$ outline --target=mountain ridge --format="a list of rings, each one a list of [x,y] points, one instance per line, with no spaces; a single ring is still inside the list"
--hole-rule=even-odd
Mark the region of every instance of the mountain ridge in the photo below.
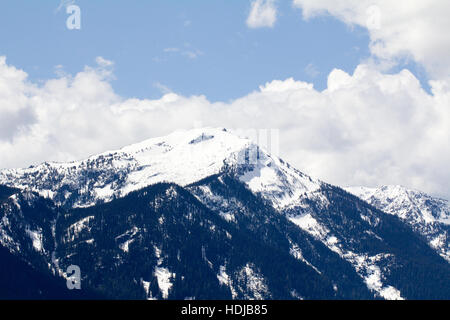
[[[255,164],[253,171],[242,171],[242,179],[256,192],[266,192],[277,193],[278,199],[273,199],[277,206],[290,206],[299,192],[317,189],[321,183],[302,173],[280,159],[272,156],[249,139],[236,136],[224,129],[207,128],[179,131],[164,137],[154,138],[113,151],[105,152],[83,160],[65,163],[48,162],[25,169],[10,169],[0,170],[0,184],[21,188],[29,188],[43,196],[55,200],[57,204],[79,207],[91,206],[98,202],[110,201],[115,197],[119,197],[149,185],[160,182],[172,182],[183,186],[221,172],[224,167],[238,167]],[[282,171],[282,176],[277,176],[277,171]]]
[[[439,248],[430,243],[429,223],[422,219],[404,220],[402,215],[380,207],[378,202],[355,195],[355,189],[342,189],[310,177],[246,138],[237,137],[224,129],[207,128],[178,132],[70,163],[45,163],[32,168],[0,170],[0,183],[16,187],[5,191],[0,208],[0,242],[14,250],[14,244],[23,250],[23,258],[64,277],[64,268],[73,263],[80,265],[87,273],[84,281],[104,295],[104,288],[114,287],[116,297],[159,299],[193,297],[188,295],[190,285],[197,298],[212,295],[211,288],[230,298],[319,298],[322,291],[323,298],[357,298],[412,299],[448,297],[448,287],[440,278],[450,274],[450,265]],[[314,274],[312,282],[300,275],[291,277],[291,282],[284,282],[282,264],[291,261],[290,269]],[[199,276],[193,265],[209,275],[209,281],[201,288],[189,281]],[[184,246],[180,234],[189,240],[190,249],[183,254],[172,248]],[[134,273],[120,265],[131,263],[131,256],[139,261]],[[200,265],[187,258],[191,251],[200,254]],[[102,281],[98,275],[109,269],[111,281]],[[435,229],[433,235],[447,236],[447,229]],[[281,257],[282,261],[272,261],[264,252]],[[258,255],[242,243],[253,243]],[[226,267],[229,261],[236,261],[230,272]],[[153,230],[154,236],[147,235],[148,230]],[[425,204],[434,204],[431,197]],[[421,281],[411,286],[415,278]],[[130,285],[119,285],[122,280]],[[247,256],[238,254],[241,249]],[[43,215],[39,208],[46,208]]]
[[[450,240],[448,234],[450,230],[450,204],[448,200],[433,197],[423,192],[396,185],[398,186],[384,186],[377,188],[355,187],[347,187],[346,190],[379,209],[387,213],[398,216],[400,219],[409,225],[417,232],[426,237],[430,246],[436,249],[440,255],[450,262]]]

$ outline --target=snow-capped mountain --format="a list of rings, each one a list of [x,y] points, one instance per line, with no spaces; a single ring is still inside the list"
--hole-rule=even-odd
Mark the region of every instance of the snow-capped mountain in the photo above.
[[[239,137],[224,129],[205,128],[178,132],[70,163],[47,163],[24,169],[0,170],[0,184],[18,189],[6,189],[7,196],[0,201],[0,243],[12,252],[24,252],[24,258],[49,269],[52,273],[64,276],[64,268],[72,264],[78,264],[86,273],[84,281],[95,291],[115,297],[159,299],[212,298],[260,299],[265,298],[335,298],[434,299],[450,297],[450,264],[443,259],[416,233],[422,231],[411,224],[406,224],[396,216],[339,188],[309,177],[244,137]],[[26,202],[29,198],[35,199],[35,203],[45,203],[49,211],[44,221],[34,219],[34,212],[40,209]],[[448,215],[433,211],[432,215],[442,225]],[[417,226],[428,226],[425,221],[415,219]],[[201,277],[201,285],[195,281]]]
[[[447,200],[436,198],[419,191],[408,189],[402,186],[383,186],[378,188],[356,187],[349,187],[345,189],[377,208],[387,213],[397,216],[411,226],[413,229],[426,237],[430,245],[438,251],[440,255],[450,262],[450,241],[449,237],[450,225],[450,204]]]
[[[73,207],[86,207],[101,202],[109,201],[116,197],[122,197],[131,192],[159,182],[170,182],[185,186],[230,168],[238,169],[242,180],[255,192],[260,192],[270,199],[276,207],[282,208],[292,205],[302,193],[314,191],[320,187],[321,183],[303,174],[278,158],[272,156],[247,138],[234,135],[225,129],[208,128],[179,131],[164,137],[151,139],[118,150],[103,153],[84,160],[66,163],[46,163],[24,169],[12,169],[0,171],[0,184],[35,191],[44,197],[52,199],[58,204]]]

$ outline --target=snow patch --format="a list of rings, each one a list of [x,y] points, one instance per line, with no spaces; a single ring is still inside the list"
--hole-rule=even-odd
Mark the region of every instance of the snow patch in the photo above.
[[[256,300],[261,300],[265,299],[270,298],[270,294],[269,289],[266,283],[265,279],[259,272],[255,271],[255,267],[252,263],[247,263],[238,273],[236,277],[237,279],[237,286],[239,290],[244,294],[245,299]]]
[[[71,241],[72,240],[76,237],[85,229],[90,229],[89,227],[90,221],[94,219],[94,216],[89,216],[84,218],[69,226],[68,231],[69,238],[72,233]]]
[[[176,275],[172,273],[166,268],[159,267],[155,267],[154,275],[157,279],[158,285],[160,290],[162,294],[163,299],[167,299],[169,295],[169,290],[172,288],[173,284],[171,283],[171,279]]]
[[[32,240],[32,244],[34,249],[39,252],[43,251],[43,237],[42,232],[35,230],[26,229],[26,233],[30,238]]]
[[[139,230],[137,227],[133,227],[132,229],[116,237],[116,241],[117,240],[124,238],[129,238],[123,242],[119,244],[119,248],[123,251],[127,253],[129,252],[129,245],[134,242],[134,238],[133,237],[137,234]]]
[[[345,250],[342,246],[339,239],[334,235],[332,235],[328,229],[320,224],[310,213],[289,218],[291,221],[323,243],[331,250],[335,252],[344,259],[348,261],[354,268],[357,273],[365,282],[368,288],[380,296],[386,299],[402,299],[400,291],[392,286],[383,283],[385,280],[380,268],[377,264],[384,259],[384,260],[388,259],[392,256],[388,254],[379,254],[375,256],[369,256],[362,254],[357,254],[349,250]],[[298,250],[293,253],[299,255]]]
[[[317,268],[304,258],[301,250],[298,245],[294,243],[289,239],[288,238],[290,245],[290,254],[295,258],[303,262],[315,270],[318,274],[322,274]]]
[[[298,226],[302,229],[306,231],[316,238],[321,239],[325,237],[329,232],[329,230],[325,227],[320,224],[319,223],[310,213],[305,214],[291,217],[289,217],[289,220]]]
[[[230,280],[229,276],[226,272],[226,267],[224,266],[220,266],[219,271],[218,275],[217,273],[217,278],[220,284],[227,286],[231,285],[230,284]]]
[[[233,213],[228,212],[224,213],[226,212],[219,212],[219,214],[225,221],[230,222],[236,223],[236,219]]]

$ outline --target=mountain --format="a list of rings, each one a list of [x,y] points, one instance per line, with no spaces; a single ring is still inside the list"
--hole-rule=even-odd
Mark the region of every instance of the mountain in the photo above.
[[[47,163],[25,169],[0,170],[0,183],[8,186],[0,212],[0,243],[13,252],[19,252],[25,259],[58,276],[65,276],[64,270],[72,263],[81,267],[82,283],[95,292],[113,298],[168,299],[271,299],[450,299],[450,265],[429,246],[426,239],[397,216],[383,211],[340,188],[309,177],[245,138],[238,137],[223,129],[206,128],[178,132],[79,161],[67,163]]]
[[[354,194],[379,209],[387,213],[398,216],[400,219],[409,225],[417,232],[426,237],[429,244],[443,257],[450,262],[450,241],[449,237],[450,225],[450,204],[447,200],[436,198],[419,191],[410,189],[400,186],[383,186],[379,188],[351,187],[345,189]]]
[[[266,153],[250,140],[233,135],[225,129],[215,129],[210,128],[176,132],[164,137],[151,139],[114,151],[106,152],[89,158],[85,160],[66,163],[45,163],[24,169],[0,170],[0,184],[34,191],[58,204],[67,207],[87,207],[99,203],[122,197],[131,192],[159,182],[170,182],[184,186],[220,172],[227,167],[235,167],[250,162],[255,164],[251,171],[243,171],[240,178],[247,183],[252,190],[266,194],[277,207],[285,207],[294,203],[299,195],[307,191],[312,191],[320,187],[321,183],[301,173],[283,161]]]
[[[64,279],[56,276],[51,271],[51,265],[46,263],[48,256],[46,252],[51,249],[53,243],[45,240],[52,238],[51,233],[47,233],[44,226],[52,224],[46,219],[52,216],[53,208],[47,207],[51,202],[32,194],[19,192],[19,190],[0,186],[0,211],[3,215],[0,225],[0,268],[0,299],[30,299],[34,300],[51,299],[101,299],[100,295],[95,294],[88,289],[76,290],[68,290]]]
[[[400,299],[404,298],[419,299],[425,296],[436,298],[441,295],[447,296],[450,290],[444,286],[450,284],[445,278],[450,266],[432,250],[424,241],[399,219],[378,210],[341,189],[324,183],[321,188],[311,193],[306,193],[298,199],[298,204],[276,211],[279,215],[304,232],[323,244],[326,248],[348,263],[360,277],[374,296],[389,299]],[[188,187],[198,198],[210,208],[216,211],[227,220],[240,225],[239,219],[250,205],[239,201],[230,190],[237,190],[236,181],[241,182],[232,174],[229,179],[219,176],[212,180],[207,179],[208,183],[203,183]],[[285,235],[290,245],[290,253],[314,268],[323,273],[324,264],[312,258],[320,255],[308,251],[303,243],[297,243]],[[425,286],[420,288],[411,285],[413,273],[416,281]],[[273,207],[263,195],[257,194],[260,198]],[[430,273],[432,268],[436,273]],[[250,191],[245,184],[245,189]],[[434,269],[438,265],[438,269]]]
[[[57,253],[60,265],[63,269],[70,264],[77,264],[87,276],[84,283],[116,298],[181,299],[297,299],[374,298],[372,294],[350,265],[328,250],[320,243],[294,226],[270,208],[262,205],[261,200],[241,186],[238,190],[234,188],[229,190],[247,205],[237,224],[224,219],[219,212],[210,210],[193,196],[189,191],[177,185],[164,183],[153,185],[111,202],[92,207],[72,210],[58,225],[57,234],[60,238]],[[318,270],[305,260],[293,254],[291,241],[304,247],[306,257],[317,255],[311,258],[323,271]],[[80,221],[86,222],[82,228],[73,228],[80,225]],[[337,277],[343,273],[345,278]]]

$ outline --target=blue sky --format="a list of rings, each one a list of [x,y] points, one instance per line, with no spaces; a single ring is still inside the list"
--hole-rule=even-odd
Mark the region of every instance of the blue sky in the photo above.
[[[55,77],[55,66],[62,65],[66,72],[74,74],[82,70],[85,65],[94,65],[96,56],[100,56],[115,62],[113,88],[123,97],[158,98],[166,88],[186,96],[204,94],[210,101],[229,101],[256,90],[259,86],[275,79],[292,78],[313,83],[318,90],[325,89],[328,74],[335,67],[351,73],[359,63],[370,56],[368,47],[369,39],[367,31],[360,27],[350,27],[332,17],[321,17],[304,21],[301,16],[301,9],[293,9],[291,1],[278,1],[278,18],[273,28],[250,29],[245,23],[250,10],[250,0],[209,0],[171,1],[163,0],[141,1],[81,0],[73,2],[81,8],[81,30],[69,30],[66,26],[67,13],[64,6],[58,11],[60,0],[37,1],[15,0],[2,2],[0,13],[0,55],[6,55],[9,63],[26,71],[32,81],[37,81]]]

